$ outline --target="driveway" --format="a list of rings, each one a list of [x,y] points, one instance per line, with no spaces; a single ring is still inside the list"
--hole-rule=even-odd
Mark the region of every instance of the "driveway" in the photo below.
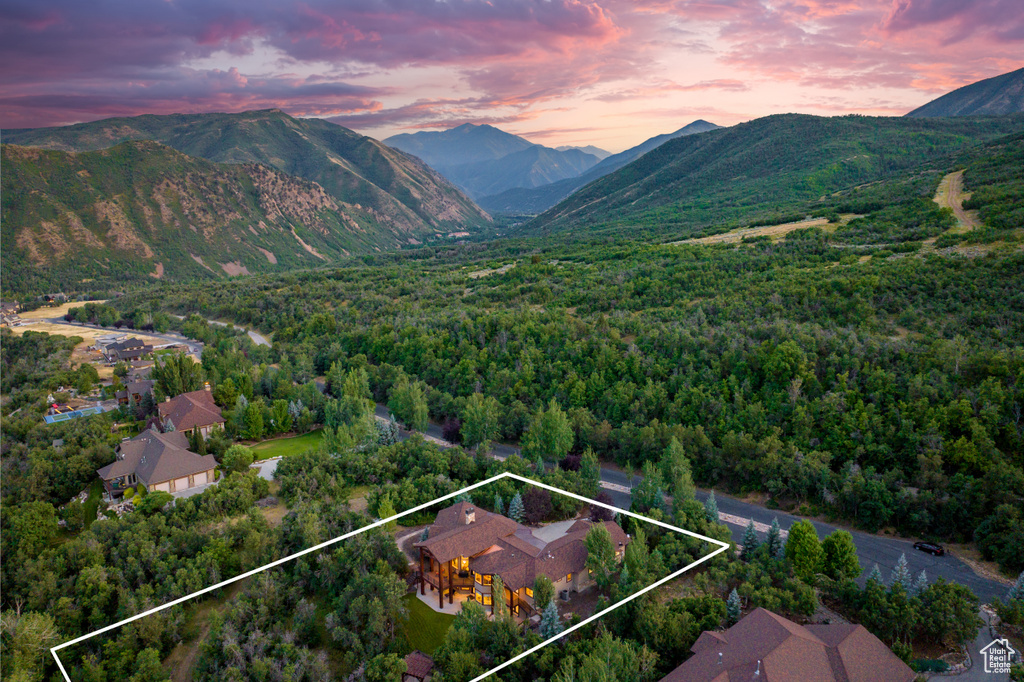
[[[251,465],[251,468],[257,469],[260,477],[266,479],[264,480],[272,481],[280,458],[274,458],[274,459],[258,461]]]
[[[177,499],[183,499],[197,495],[203,492],[209,488],[217,485],[217,482],[213,482],[193,487],[182,491],[171,493],[172,496]]]

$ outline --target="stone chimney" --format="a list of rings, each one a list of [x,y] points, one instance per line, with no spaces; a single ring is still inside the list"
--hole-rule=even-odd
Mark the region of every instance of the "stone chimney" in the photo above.
[[[469,525],[475,522],[475,509],[472,507],[470,507],[465,510],[465,516],[464,521],[465,525]]]
[[[171,401],[171,397],[169,396],[165,396],[165,402],[169,402]]]

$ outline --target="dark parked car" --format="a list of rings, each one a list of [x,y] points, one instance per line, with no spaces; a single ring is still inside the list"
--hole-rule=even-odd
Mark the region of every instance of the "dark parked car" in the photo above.
[[[942,546],[934,543],[926,542],[916,542],[913,546],[915,549],[929,553],[935,556],[943,556],[945,552]]]

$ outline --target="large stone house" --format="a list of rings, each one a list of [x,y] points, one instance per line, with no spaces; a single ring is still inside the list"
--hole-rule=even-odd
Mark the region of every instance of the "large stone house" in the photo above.
[[[534,613],[533,588],[537,575],[545,575],[553,581],[557,595],[562,590],[577,592],[591,586],[593,582],[586,568],[587,551],[584,539],[592,526],[590,521],[580,520],[571,525],[564,535],[548,542],[536,537],[530,529],[504,516],[479,509],[470,503],[461,502],[438,512],[435,522],[429,527],[428,538],[415,544],[420,549],[420,593],[424,596],[427,588],[438,591],[438,604],[442,609],[445,596],[452,604],[456,593],[465,593],[493,611],[496,595],[492,595],[493,577],[499,575],[505,588],[503,597],[511,613],[519,616]],[[616,555],[620,560],[630,539],[615,522],[605,522],[616,550]]]
[[[732,680],[761,680],[777,682],[872,682],[879,679],[894,682],[912,682],[916,674],[885,645],[862,626],[849,624],[814,624],[802,626],[762,608],[757,608],[724,632],[704,631],[690,649],[695,654],[663,678],[661,682],[728,682]]]
[[[135,437],[119,444],[115,450],[117,458],[113,463],[96,471],[102,480],[108,497],[112,499],[122,496],[125,489],[143,484],[150,491],[179,492],[214,481],[217,463],[213,455],[199,455],[188,450],[189,443],[185,434],[179,431],[163,433],[150,428]]]
[[[225,420],[220,409],[213,400],[210,386],[207,383],[204,389],[181,394],[173,398],[168,398],[162,403],[158,404],[158,410],[161,423],[165,422],[169,419],[176,431],[190,432],[196,428],[204,438],[209,437],[210,433],[215,426],[223,426]]]

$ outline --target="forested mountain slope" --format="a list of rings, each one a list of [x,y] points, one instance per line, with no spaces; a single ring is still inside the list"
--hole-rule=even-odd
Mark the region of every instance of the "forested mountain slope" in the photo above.
[[[365,243],[380,248],[392,248],[442,232],[472,230],[489,224],[489,217],[441,176],[417,159],[343,127],[318,119],[296,119],[276,109],[233,114],[155,115],[110,119],[58,128],[3,131],[4,142],[67,151],[99,150],[127,140],[154,140],[189,155],[221,163],[260,163],[318,184],[335,200],[359,208],[367,236]]]
[[[833,193],[865,183],[897,176],[928,161],[951,158],[958,152],[1003,135],[1024,130],[1024,116],[996,118],[927,119],[850,116],[831,118],[791,114],[766,117],[728,128],[671,140],[617,171],[593,183],[522,227],[523,235],[573,231],[576,235],[635,233],[685,237],[711,225],[738,226],[775,217],[810,213]]]
[[[909,117],[940,117],[985,115],[993,116],[1024,113],[1024,68],[964,86],[942,96],[906,114]]]
[[[377,242],[376,223],[365,209],[339,201],[314,182],[296,178],[260,164],[217,164],[185,155],[153,141],[131,141],[98,151],[78,153],[2,145],[3,268],[4,288],[9,292],[68,291],[121,286],[155,280],[206,279],[234,274],[320,265],[353,251],[369,250]]]

